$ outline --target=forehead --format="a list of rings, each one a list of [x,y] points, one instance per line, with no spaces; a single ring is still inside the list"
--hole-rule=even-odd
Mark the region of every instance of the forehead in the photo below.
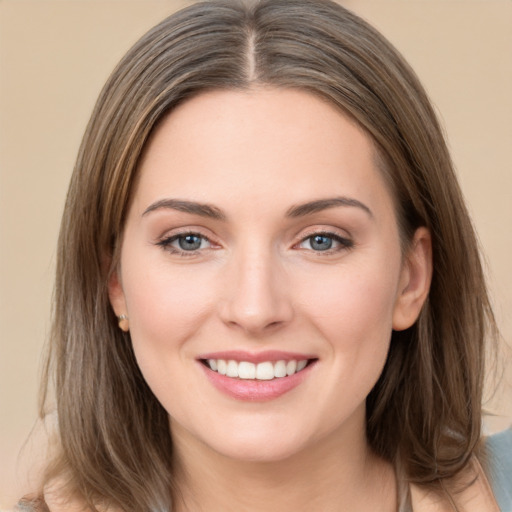
[[[248,91],[221,90],[204,93],[182,104],[168,115],[156,129],[147,145],[139,169],[140,174],[135,199],[141,209],[147,203],[169,194],[175,197],[216,202],[243,197],[246,206],[257,207],[271,200],[281,202],[284,210],[289,203],[306,201],[316,196],[354,195],[371,202],[390,199],[384,179],[376,163],[377,159],[373,143],[358,125],[329,103],[308,92],[299,90],[262,88]]]

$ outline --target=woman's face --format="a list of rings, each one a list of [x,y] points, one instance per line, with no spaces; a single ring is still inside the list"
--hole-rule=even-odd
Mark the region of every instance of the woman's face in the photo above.
[[[332,106],[310,94],[294,90],[258,89],[249,92],[219,91],[206,93],[184,103],[163,121],[150,140],[140,166],[140,176],[126,222],[119,270],[110,283],[110,299],[117,314],[127,314],[135,354],[145,379],[169,415],[174,441],[184,439],[233,458],[249,460],[278,460],[307,449],[326,439],[364,437],[364,404],[385,363],[392,330],[406,328],[416,319],[426,291],[418,294],[418,283],[429,280],[415,269],[428,250],[425,233],[412,245],[421,247],[411,258],[402,256],[392,197],[375,163],[374,150],[365,133]]]

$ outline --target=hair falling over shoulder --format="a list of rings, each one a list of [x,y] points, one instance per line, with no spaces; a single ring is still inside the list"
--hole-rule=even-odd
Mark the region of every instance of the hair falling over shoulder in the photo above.
[[[328,0],[266,0],[247,2],[227,1],[202,1],[171,16],[149,31],[123,58],[104,86],[86,129],[69,188],[59,239],[52,329],[42,395],[41,416],[47,413],[47,389],[54,387],[58,418],[59,448],[44,477],[47,483],[62,475],[70,495],[80,496],[90,507],[108,505],[128,511],[169,511],[177,490],[173,488],[172,445],[167,414],[148,387],[136,363],[128,334],[117,328],[117,320],[108,302],[107,279],[118,261],[120,240],[141,156],[149,136],[161,119],[179,104],[204,91],[215,89],[248,89],[256,85],[304,89],[326,100],[357,122],[373,140],[379,154],[381,170],[394,196],[404,249],[418,226],[426,226],[432,234],[434,270],[429,298],[416,324],[404,332],[394,332],[385,369],[367,400],[367,436],[375,453],[401,468],[408,481],[429,485],[456,474],[479,448],[484,361],[484,342],[497,334],[486,289],[476,237],[457,182],[444,138],[431,104],[413,71],[385,38],[353,13]]]

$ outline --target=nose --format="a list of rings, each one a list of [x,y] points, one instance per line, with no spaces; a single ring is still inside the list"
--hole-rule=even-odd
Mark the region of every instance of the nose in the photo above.
[[[248,334],[256,336],[273,331],[289,323],[293,317],[292,295],[281,265],[272,256],[261,251],[241,251],[230,263],[226,273],[222,276],[224,293],[218,304],[220,319],[231,328],[237,328]]]

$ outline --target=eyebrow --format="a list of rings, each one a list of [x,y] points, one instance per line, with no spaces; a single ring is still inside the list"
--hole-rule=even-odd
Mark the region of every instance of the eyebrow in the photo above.
[[[152,204],[143,212],[142,217],[154,211],[161,209],[171,209],[183,212],[224,221],[226,218],[225,214],[218,208],[212,205],[208,204],[176,199],[162,199]]]
[[[360,208],[369,215],[369,217],[373,218],[373,214],[369,207],[363,203],[355,199],[347,197],[336,197],[317,200],[299,205],[293,206],[286,213],[287,217],[292,217],[292,218],[305,216],[311,214],[331,208],[343,206],[346,207],[353,207]]]
[[[171,209],[210,218],[217,220],[225,221],[227,217],[220,209],[215,206],[210,204],[191,201],[168,198],[156,201],[146,208],[142,215],[143,216],[160,209]],[[359,208],[365,212],[373,219],[373,214],[369,207],[363,203],[355,199],[346,197],[336,197],[334,198],[320,199],[291,207],[286,213],[287,217],[294,218],[306,216],[315,213],[331,208],[343,206],[344,207],[354,207]]]

